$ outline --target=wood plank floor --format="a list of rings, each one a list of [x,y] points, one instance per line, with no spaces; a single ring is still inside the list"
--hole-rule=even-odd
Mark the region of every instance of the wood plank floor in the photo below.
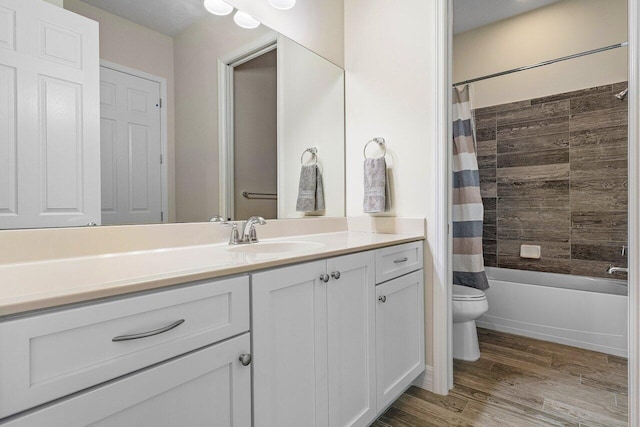
[[[397,400],[390,409],[374,423],[373,427],[444,426],[507,426],[511,427],[540,426],[567,426],[586,427],[627,425],[627,359],[601,353],[484,329],[478,329],[481,353],[481,358],[475,362],[454,361],[454,388],[448,396],[439,396],[413,386]]]

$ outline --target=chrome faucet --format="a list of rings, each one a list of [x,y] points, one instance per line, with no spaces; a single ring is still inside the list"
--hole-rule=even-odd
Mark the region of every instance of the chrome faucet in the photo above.
[[[628,273],[628,268],[622,267],[615,267],[611,264],[610,264],[606,271],[607,274],[622,273]],[[621,256],[626,257],[628,253],[628,246],[624,245],[623,245],[620,252]]]
[[[242,240],[246,243],[258,243],[257,235],[255,227],[256,224],[262,225],[266,225],[266,222],[264,218],[259,216],[253,216],[248,219],[244,225],[242,236]]]
[[[622,267],[614,267],[614,266],[610,264],[606,271],[607,274],[622,273],[628,273],[628,268]]]
[[[258,241],[255,225],[264,225],[267,223],[264,218],[257,216],[252,216],[242,225],[242,234],[240,235],[238,228],[238,224],[235,222],[227,221],[221,222],[221,225],[228,226],[232,228],[229,240],[229,245],[235,245],[257,243]]]

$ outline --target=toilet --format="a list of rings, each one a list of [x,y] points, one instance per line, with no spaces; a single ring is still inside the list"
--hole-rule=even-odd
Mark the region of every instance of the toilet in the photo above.
[[[460,285],[453,285],[453,305],[452,309],[453,315],[453,358],[468,361],[475,361],[479,359],[480,355],[475,319],[487,312],[488,306],[486,295],[482,290]]]

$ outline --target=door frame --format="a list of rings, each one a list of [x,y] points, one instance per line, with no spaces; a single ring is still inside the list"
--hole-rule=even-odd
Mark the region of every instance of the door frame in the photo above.
[[[451,187],[452,153],[450,141],[452,140],[451,111],[452,103],[451,99],[452,71],[451,73],[453,0],[437,0],[435,7],[436,21],[434,30],[436,47],[435,68],[434,72],[435,78],[435,117],[436,128],[435,132],[436,148],[436,201],[435,236],[433,250],[432,292],[433,296],[433,327],[432,332],[433,354],[432,392],[439,394],[446,395],[453,386],[452,327],[452,215],[452,191]]]
[[[218,137],[219,159],[219,215],[225,219],[234,219],[234,191],[228,190],[234,187],[234,83],[233,75],[234,68],[277,48],[278,33],[270,33],[229,53],[218,60]]]
[[[640,427],[640,336],[640,291],[637,286],[640,278],[640,181],[640,150],[638,146],[640,135],[640,89],[639,85],[640,79],[640,21],[640,0],[628,0],[628,40],[629,64],[628,81],[629,85],[628,106],[629,110],[628,137],[629,145],[628,192],[628,243],[629,247],[628,258],[629,273],[628,278],[629,315],[629,364],[628,394],[629,398],[629,425],[633,427]]]
[[[167,100],[168,94],[167,83],[167,79],[162,77],[158,76],[132,68],[101,59],[100,62],[100,68],[106,68],[136,77],[151,81],[159,84],[162,103],[160,107],[160,121],[161,151],[162,158],[161,169],[161,207],[163,215],[162,223],[169,223],[168,196],[168,156],[167,152],[168,138],[168,115]]]
[[[628,52],[629,66],[628,75],[629,89],[628,104],[629,108],[628,133],[629,148],[628,217],[629,272],[628,279],[629,329],[628,370],[629,422],[630,427],[640,427],[640,291],[637,286],[640,276],[640,150],[638,146],[640,134],[640,0],[628,0]],[[447,153],[447,159],[442,163],[442,157],[438,156],[439,163],[447,166],[446,177],[450,176],[452,170],[449,151],[451,136],[449,117],[452,108],[450,90],[452,83],[452,8],[453,0],[439,0],[436,9],[436,47],[437,51],[436,66],[436,92],[437,112],[442,108],[446,113],[438,113],[438,153]],[[434,282],[434,392],[447,394],[443,386],[446,378],[450,389],[453,385],[453,377],[451,343],[451,301],[452,283],[450,279],[447,283],[448,292],[438,291]],[[436,227],[443,225],[443,214],[447,210],[447,224],[451,224],[448,183],[444,189],[441,182],[437,188],[437,201],[440,208]],[[445,252],[436,252],[440,262],[451,259],[451,244]],[[446,348],[447,364],[441,359]]]

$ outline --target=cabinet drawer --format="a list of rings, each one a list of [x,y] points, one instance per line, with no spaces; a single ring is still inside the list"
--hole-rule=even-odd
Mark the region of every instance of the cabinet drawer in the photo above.
[[[413,271],[423,268],[423,242],[415,242],[404,244],[376,250],[376,283],[379,284]]]
[[[214,426],[225,427],[251,427],[251,367],[242,365],[238,355],[249,352],[250,342],[249,333],[218,344],[197,351],[135,374],[73,396],[24,415],[0,422],[0,426],[23,427],[43,426],[52,427],[117,427],[138,426],[171,427],[175,426],[188,427]]]
[[[185,287],[76,307],[68,309],[0,322],[0,418],[4,417],[199,348],[249,330],[249,278],[245,277],[198,283]]]

